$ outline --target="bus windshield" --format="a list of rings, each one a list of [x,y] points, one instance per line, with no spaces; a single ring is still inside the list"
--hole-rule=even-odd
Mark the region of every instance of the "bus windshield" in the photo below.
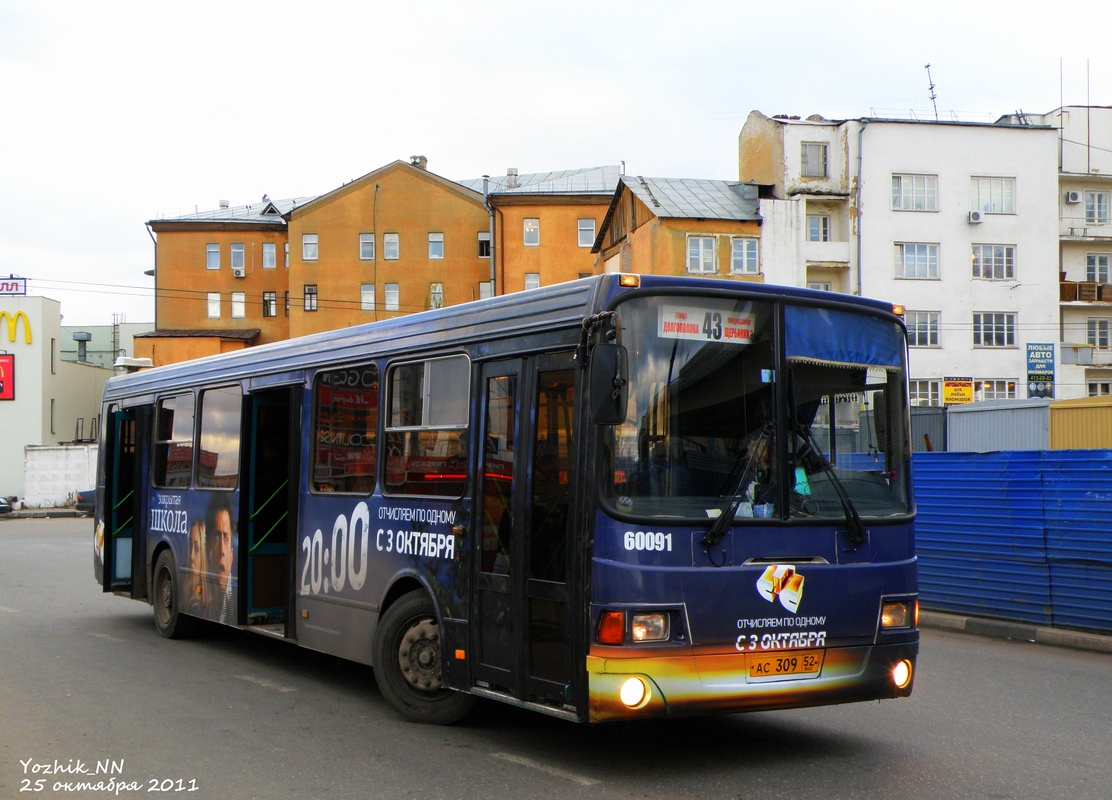
[[[699,296],[638,297],[619,306],[620,340],[628,352],[629,398],[625,423],[607,430],[610,455],[604,496],[611,509],[623,516],[712,520],[732,511],[733,520],[878,518],[910,514],[909,476],[910,448],[905,412],[905,350],[903,329],[894,319],[866,313],[750,299]]]

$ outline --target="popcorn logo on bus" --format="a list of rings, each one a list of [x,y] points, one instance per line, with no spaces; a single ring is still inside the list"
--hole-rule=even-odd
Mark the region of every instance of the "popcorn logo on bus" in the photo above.
[[[804,582],[804,577],[795,571],[794,565],[769,565],[756,583],[756,587],[760,595],[769,602],[773,602],[778,599],[783,607],[793,613],[797,612],[802,598]]]

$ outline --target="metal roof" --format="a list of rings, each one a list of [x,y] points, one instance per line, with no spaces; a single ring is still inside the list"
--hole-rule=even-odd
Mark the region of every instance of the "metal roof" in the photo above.
[[[283,216],[294,208],[316,199],[314,196],[301,197],[281,200],[271,200],[264,195],[261,201],[247,205],[223,207],[175,217],[163,217],[150,221],[155,222],[224,222],[274,224],[284,224]]]
[[[135,334],[133,338],[216,338],[236,340],[253,341],[260,335],[260,329],[253,328],[249,329],[170,329],[156,330]]]
[[[732,220],[757,221],[761,219],[758,212],[758,188],[756,183],[701,179],[647,178],[640,176],[623,176],[620,181],[660,218],[702,218]]]
[[[549,172],[533,173],[529,174],[490,176],[487,190],[492,194],[609,194],[614,191],[621,177],[621,166],[600,166]],[[474,191],[482,192],[483,186],[483,178],[458,181],[461,185]]]

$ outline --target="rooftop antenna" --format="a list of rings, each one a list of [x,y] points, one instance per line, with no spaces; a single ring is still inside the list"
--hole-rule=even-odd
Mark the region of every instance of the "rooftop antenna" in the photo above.
[[[934,110],[935,121],[938,122],[938,113],[936,99],[935,88],[936,88],[931,77],[930,70],[930,62],[925,65],[926,72],[927,71],[930,96]]]

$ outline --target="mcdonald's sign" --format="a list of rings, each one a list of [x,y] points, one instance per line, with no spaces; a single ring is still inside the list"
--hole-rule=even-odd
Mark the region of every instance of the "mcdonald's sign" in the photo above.
[[[15,400],[14,361],[15,356],[11,354],[0,354],[0,400]]]
[[[24,339],[26,344],[30,345],[32,341],[31,325],[26,315],[23,311],[18,311],[13,315],[6,311],[0,311],[0,331],[3,330],[3,324],[6,320],[7,325],[8,341],[12,343],[16,341],[18,323],[22,319],[24,327]]]

